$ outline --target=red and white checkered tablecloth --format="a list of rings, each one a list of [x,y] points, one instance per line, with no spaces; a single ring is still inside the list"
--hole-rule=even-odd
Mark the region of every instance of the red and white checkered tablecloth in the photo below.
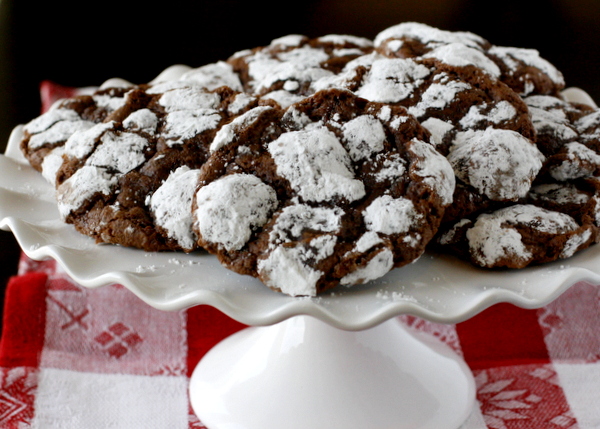
[[[165,312],[150,307],[122,286],[112,285],[91,289],[82,287],[72,281],[54,261],[36,262],[22,256],[18,275],[11,279],[6,290],[3,333],[0,343],[0,428],[164,428],[204,428],[191,409],[188,396],[189,376],[199,360],[213,345],[244,326],[206,305],[175,312]],[[477,403],[470,418],[460,429],[600,429],[600,288],[579,282],[551,304],[536,310],[521,309],[509,304],[495,305],[467,321],[454,325],[441,325],[410,316],[400,316],[405,323],[436,336],[448,344],[464,358],[472,370],[477,384]],[[46,83],[41,87],[45,107],[56,94],[69,95],[71,90]]]

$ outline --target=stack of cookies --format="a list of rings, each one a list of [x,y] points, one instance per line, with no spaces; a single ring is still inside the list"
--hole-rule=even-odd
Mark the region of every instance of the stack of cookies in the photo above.
[[[225,268],[256,277],[272,289],[293,296],[314,296],[330,288],[365,283],[419,258],[428,247],[457,255],[484,268],[518,268],[568,257],[600,240],[600,112],[596,107],[568,102],[560,95],[566,84],[561,73],[534,50],[496,46],[469,32],[448,32],[417,23],[403,23],[380,32],[373,40],[347,35],[330,35],[312,39],[295,34],[276,39],[269,45],[238,52],[225,60],[186,71],[178,79],[100,87],[95,93],[58,101],[49,111],[25,125],[21,147],[28,161],[54,185],[61,218],[98,242],[135,247],[150,251],[206,251],[216,255]]]

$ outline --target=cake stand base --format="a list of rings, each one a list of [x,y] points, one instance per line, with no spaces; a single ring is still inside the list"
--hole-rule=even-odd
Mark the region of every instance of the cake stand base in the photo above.
[[[227,338],[216,346],[200,361],[191,378],[190,387],[191,404],[199,419],[210,429],[457,429],[468,417],[475,401],[475,385],[473,377],[465,362],[446,345],[429,335],[414,332],[394,318],[372,328],[361,331],[340,330],[309,316],[297,316],[272,326],[247,328]]]

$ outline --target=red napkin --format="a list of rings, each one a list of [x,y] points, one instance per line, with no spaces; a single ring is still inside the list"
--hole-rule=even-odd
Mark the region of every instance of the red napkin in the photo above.
[[[0,345],[0,428],[44,427],[77,428],[133,427],[154,428],[203,428],[189,406],[187,388],[190,374],[201,357],[215,344],[245,326],[207,306],[197,306],[184,311],[164,312],[148,306],[123,287],[114,285],[91,289],[76,285],[53,261],[35,262],[23,256],[19,275],[10,280],[6,293],[3,336]],[[600,295],[597,287],[580,282],[551,304],[538,310],[524,310],[509,304],[496,305],[465,322],[454,325],[435,324],[413,316],[401,316],[401,320],[416,329],[436,336],[462,355],[473,371],[478,387],[478,405],[463,429],[492,429],[597,428],[600,416],[600,338],[597,334],[600,323]]]
[[[10,280],[6,291],[3,332],[0,344],[0,427],[5,428],[178,428],[204,428],[190,408],[187,389],[190,374],[199,360],[214,344],[245,326],[206,305],[182,311],[166,312],[151,308],[119,284],[92,289],[79,286],[68,277],[54,261],[36,262],[22,256],[18,275]],[[435,324],[413,316],[400,316],[401,320],[415,329],[431,334],[448,344],[467,361],[476,379],[478,403],[462,429],[600,429],[600,295],[598,287],[580,282],[548,306],[535,310],[521,309],[509,304],[497,304],[465,322],[454,325]],[[56,95],[74,94],[78,90],[59,87],[47,82],[42,85],[47,104]]]
[[[45,428],[199,428],[203,427],[190,409],[187,392],[189,377],[201,357],[219,341],[245,326],[207,306],[197,306],[185,311],[172,312],[160,311],[148,306],[122,286],[112,285],[91,289],[77,285],[52,261],[36,262],[22,256],[20,274],[10,280],[6,291],[3,334],[0,344],[0,428],[40,427]]]

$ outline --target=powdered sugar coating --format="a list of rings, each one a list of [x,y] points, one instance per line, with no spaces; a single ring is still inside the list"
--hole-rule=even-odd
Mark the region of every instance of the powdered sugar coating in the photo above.
[[[199,170],[193,170],[186,166],[183,166],[172,172],[164,182],[148,199],[147,203],[157,225],[166,230],[167,236],[177,241],[178,245],[185,250],[192,250],[196,248],[196,238],[192,229],[193,218],[192,211],[192,202],[200,174]]]
[[[568,117],[566,112],[569,107],[567,103],[555,97],[549,96],[538,95],[525,98],[531,114],[533,124],[539,136],[554,140],[559,139],[562,143],[576,140],[578,137],[578,131]],[[542,145],[541,147],[548,155],[552,152],[554,148]]]
[[[218,62],[202,66],[188,71],[180,77],[181,80],[193,82],[202,87],[212,90],[222,86],[227,86],[237,91],[242,91],[242,85],[238,75],[234,72],[232,66],[223,61],[218,61]]]
[[[282,107],[286,107],[315,92],[309,88],[314,82],[334,76],[346,62],[372,51],[372,42],[365,38],[347,35],[328,35],[317,38],[311,39],[301,35],[293,34],[274,40],[267,46],[242,51],[233,55],[228,61],[241,78],[245,91],[255,95],[259,95],[278,102]]]
[[[369,102],[344,89],[324,90],[287,108],[256,108],[232,121],[218,132],[214,149],[202,170],[201,192],[229,176],[251,175],[272,187],[277,195],[278,205],[264,225],[256,227],[249,241],[238,247],[227,248],[213,239],[209,244],[200,231],[200,245],[213,252],[233,271],[258,277],[272,289],[293,295],[314,295],[342,282],[349,285],[367,281],[384,274],[393,266],[402,266],[420,256],[453,193],[454,175],[448,161],[427,142],[428,133],[401,107]]]
[[[580,191],[572,183],[547,183],[545,184],[537,185],[531,188],[529,196],[535,200],[542,200],[552,202],[559,205],[574,204],[581,205],[587,203],[591,197],[588,194]]]
[[[67,140],[42,149],[38,156],[43,174],[61,188],[61,206],[67,222],[73,223],[78,230],[93,237],[98,241],[142,248],[147,251],[180,250],[191,251],[198,247],[190,225],[176,207],[179,191],[168,184],[179,183],[184,179],[169,178],[169,174],[181,167],[197,170],[207,157],[209,140],[217,129],[233,114],[227,110],[236,94],[232,89],[224,87],[211,91],[189,81],[169,81],[148,85],[130,85],[119,88],[105,87],[92,96],[81,96],[66,100],[55,108],[66,111],[51,120],[47,117],[33,126],[37,127],[43,122],[48,126],[57,125],[64,118],[79,118],[78,122],[90,125],[83,130],[71,129]],[[179,223],[168,219],[169,210],[156,201],[161,194],[167,204],[173,204],[171,216],[178,217]],[[255,97],[238,102],[238,108],[243,111],[257,102]],[[151,197],[156,193],[152,204],[156,213],[152,213],[150,206]],[[196,184],[192,183],[186,192],[194,192]],[[80,179],[84,172],[90,183]],[[113,104],[109,97],[119,98]],[[84,206],[90,209],[77,210]],[[166,188],[171,192],[165,196]]]
[[[419,119],[425,116],[429,109],[443,109],[456,99],[457,95],[461,92],[470,90],[472,88],[468,83],[456,81],[452,81],[446,84],[434,83],[427,88],[420,98],[417,104],[410,106],[408,112]]]
[[[217,108],[220,102],[219,96],[215,93],[211,92],[200,86],[185,84],[187,85],[165,91],[159,99],[159,104],[164,107],[167,112],[174,112],[188,110],[196,111],[213,110]]]
[[[107,93],[101,93],[99,94],[95,94],[92,96],[95,102],[97,107],[107,109],[105,110],[112,111],[117,110],[123,106],[125,102],[125,97],[116,97],[111,94]]]
[[[185,140],[193,137],[206,131],[216,129],[222,118],[220,114],[215,110],[207,109],[201,109],[197,110],[184,110],[171,112],[165,118],[165,125],[163,135],[169,145],[182,144]]]
[[[506,100],[502,100],[492,105],[480,105],[472,106],[464,117],[459,122],[463,129],[478,128],[482,126],[482,124],[489,124],[498,125],[504,122],[512,120],[518,114],[514,106]],[[486,114],[482,112],[487,111]]]
[[[321,50],[305,46],[289,51],[282,52],[273,57],[268,53],[265,54],[259,53],[248,59],[248,70],[249,76],[252,80],[252,88],[255,93],[263,93],[277,81],[294,81],[298,82],[315,80],[332,73],[320,67],[321,62],[326,61],[329,57]]]
[[[93,166],[85,166],[78,170],[68,179],[57,188],[57,200],[59,212],[62,219],[66,219],[72,212],[80,208],[86,202],[98,193],[106,195],[110,195],[116,185],[118,178],[114,175],[108,173],[106,169]]]
[[[302,95],[296,94],[284,89],[269,92],[261,96],[262,99],[274,101],[282,107],[288,107],[295,103],[296,103],[306,98]]]
[[[69,138],[74,131],[83,131],[94,125],[91,121],[76,120],[78,121],[60,121],[56,122],[47,129],[31,136],[28,143],[28,147],[31,149],[36,149],[48,144],[54,144],[63,142]]]
[[[405,198],[394,198],[388,195],[384,195],[375,199],[365,210],[363,214],[364,220],[368,230],[388,235],[395,234],[401,234],[409,232],[413,227],[423,220],[423,216],[417,212],[412,201]]]
[[[167,114],[164,118],[164,128],[162,133],[169,146],[182,143],[186,140],[208,131],[217,129],[222,119],[221,97],[219,93],[189,82],[179,82],[179,84],[166,88],[164,92],[157,91],[160,96],[158,103],[165,108]],[[159,84],[148,90],[154,93],[161,84]]]
[[[296,248],[288,249],[279,247],[269,255],[267,259],[259,262],[258,270],[262,275],[261,280],[269,287],[278,289],[282,292],[291,296],[313,296],[317,295],[316,284],[323,272],[316,271],[303,263],[301,250]]]
[[[380,59],[373,62],[368,73],[364,78],[361,86],[356,92],[357,95],[372,101],[390,103],[395,103],[403,100],[412,95],[416,87],[421,85],[423,81],[431,72],[426,66],[407,59]]]
[[[181,80],[165,80],[163,81],[155,82],[145,90],[147,94],[156,95],[161,95],[169,91],[179,89],[188,88],[191,86],[195,86],[201,88],[199,85],[196,85],[192,82]]]
[[[256,97],[245,93],[240,93],[235,96],[233,101],[228,106],[227,110],[229,114],[234,115],[238,114],[242,112],[254,102],[256,101]]]
[[[521,64],[541,70],[557,87],[562,88],[565,84],[563,75],[558,69],[549,62],[540,56],[539,51],[532,49],[526,49],[522,48],[494,46],[489,51],[490,54],[501,59],[503,63],[507,66],[510,72],[514,73],[519,71]],[[524,87],[523,95],[527,95],[533,91],[534,87],[530,85]]]
[[[247,175],[275,192],[286,206],[315,205],[362,204],[364,223],[371,230],[354,232],[355,247],[340,238],[349,236],[350,217],[359,218],[344,205],[344,231],[338,236],[331,232],[313,235],[314,229],[280,235],[287,246],[273,244],[268,253],[258,256],[265,279],[280,279],[268,284],[277,290],[280,281],[293,296],[320,290],[322,279],[331,275],[328,261],[338,251],[344,255],[361,252],[363,260],[338,281],[347,285],[376,278],[392,267],[399,251],[384,234],[415,248],[422,244],[418,233],[405,235],[412,228],[418,229],[428,214],[417,202],[399,195],[399,190],[416,185],[432,191],[444,206],[451,203],[455,180],[450,164],[432,148],[425,133],[409,142],[389,142],[409,119],[386,106],[359,117],[330,117],[322,121],[289,110],[285,125],[278,124],[261,136],[268,153],[261,152],[251,140],[237,146],[236,137],[255,124],[258,117],[272,107],[253,108],[259,94],[284,108],[300,102],[321,88],[345,88],[371,101],[405,105],[433,135],[432,140],[452,161],[458,177],[488,197],[498,200],[524,198],[543,158],[531,146],[531,136],[514,125],[523,112],[520,106],[490,90],[469,104],[471,83],[452,68],[477,67],[491,78],[504,78],[526,64],[556,79],[554,89],[561,84],[559,75],[551,76],[554,70],[535,51],[494,49],[483,39],[470,33],[446,32],[411,22],[378,34],[376,44],[385,43],[389,52],[370,53],[373,47],[369,40],[335,34],[312,40],[296,34],[274,40],[269,47],[237,53],[234,58],[246,60],[249,69],[234,68],[234,63],[218,62],[186,73],[180,82],[167,82],[149,87],[146,94],[153,94],[151,108],[136,110],[123,120],[124,115],[109,116],[114,121],[85,135],[83,127],[65,153],[60,140],[31,136],[34,145],[47,151],[43,169],[46,176],[55,178],[62,157],[86,160],[88,166],[105,166],[118,176],[139,170],[140,196],[156,187],[143,163],[156,151],[165,151],[152,159],[162,173],[173,167],[170,149],[186,154],[193,144],[202,153],[210,143],[210,138],[187,141],[201,134],[216,135],[208,157],[231,145],[238,158],[223,163],[223,177],[202,186],[207,189],[228,177]],[[559,155],[567,160],[545,165],[552,178],[566,181],[595,174],[593,168],[582,169],[580,164],[598,165],[598,157],[590,141],[598,137],[590,114],[574,125],[571,117],[563,116],[564,123],[556,127],[568,139],[570,132],[581,133],[582,139],[573,138]],[[124,109],[137,89],[114,97],[106,93],[93,97],[96,105],[109,111]],[[268,214],[244,230],[259,236],[263,227],[272,232],[273,220],[282,218],[275,199]],[[393,50],[405,52],[412,42],[388,37],[419,37],[425,49],[415,58],[385,58]],[[221,96],[206,91],[224,84],[250,92],[239,95],[223,109]],[[561,257],[572,254],[592,236],[588,230],[569,236]],[[43,132],[72,116],[73,122],[86,122],[77,114],[66,113],[63,119],[46,118],[29,127]],[[247,173],[250,158],[260,155],[266,166],[273,161],[278,171]],[[234,252],[246,252],[247,240],[232,244],[232,237],[213,242]],[[483,147],[492,140],[489,126],[513,133],[510,140],[494,133],[502,144]],[[154,195],[168,201],[167,189],[175,184],[177,175],[173,172]],[[550,123],[554,112],[542,109],[536,130]],[[375,189],[390,187],[390,191],[382,196],[371,195],[363,181]],[[526,93],[540,89],[524,79]],[[288,275],[304,285],[299,289],[289,283]],[[119,202],[109,201],[107,207],[120,211]],[[401,149],[391,154],[389,145],[398,143]],[[108,188],[98,184],[99,194],[108,195]],[[515,169],[515,177],[507,181],[508,169]],[[414,221],[410,226],[397,220],[403,217]],[[291,185],[291,191],[278,188],[282,183]],[[295,267],[287,273],[283,260]],[[132,173],[127,179],[134,183],[138,176]],[[78,137],[87,142],[74,144]],[[410,153],[411,163],[403,157]],[[120,189],[110,198],[118,198]]]
[[[342,127],[343,134],[349,154],[353,161],[357,161],[361,159],[366,158],[374,154],[383,150],[386,137],[384,128],[380,121],[369,115],[363,115],[344,123]]]
[[[585,116],[577,120],[574,125],[579,132],[589,137],[598,138],[600,126],[600,109],[596,109],[596,110]]]
[[[598,109],[579,104],[570,103],[560,98],[551,96],[535,95],[526,98],[538,136],[537,144],[547,157],[544,168],[544,173],[551,179],[564,182],[595,176],[600,173],[600,145],[600,125]]]
[[[383,241],[377,232],[373,231],[367,231],[357,240],[353,250],[358,252],[363,253],[369,250],[375,246],[379,244],[383,243]]]
[[[341,225],[342,211],[338,209],[316,208],[302,204],[285,207],[280,213],[269,235],[269,253],[267,258],[259,260],[257,268],[260,278],[266,285],[292,296],[314,296],[317,292],[317,283],[324,273],[314,268],[319,262],[332,255],[338,238],[334,233],[338,231]],[[296,241],[305,230],[319,231],[321,233],[307,243]]]
[[[438,233],[437,241],[440,245],[444,246],[449,245],[459,240],[457,236],[458,231],[463,227],[472,225],[473,221],[467,218],[463,218],[450,227]]]
[[[43,176],[48,182],[54,186],[56,185],[56,179],[57,173],[63,163],[64,147],[61,146],[53,149],[45,156],[41,166],[42,168],[41,172]]]
[[[289,34],[291,35],[286,35],[272,40],[270,44],[272,46],[276,46],[281,45],[289,47],[295,47],[300,46],[303,41],[305,40],[305,36],[298,34]]]
[[[449,122],[442,120],[438,118],[430,117],[420,123],[431,133],[431,138],[433,145],[441,145],[448,133],[453,129],[454,129],[454,125]]]
[[[546,95],[535,95],[525,98],[537,133],[537,145],[546,156],[542,159],[543,165],[532,187],[522,198],[523,203],[527,203],[528,211],[513,217],[501,218],[500,213],[514,213],[522,208],[506,208],[494,211],[488,207],[482,215],[461,220],[451,225],[444,226],[437,240],[443,251],[458,254],[484,267],[500,267],[521,268],[533,263],[541,263],[569,257],[598,241],[598,183],[594,176],[599,171],[600,161],[595,140],[583,138],[577,125],[584,122],[592,127],[586,131],[594,133],[594,120],[585,120],[596,113],[594,108],[570,103],[557,97]],[[479,226],[474,232],[474,223]],[[489,239],[482,239],[487,234]]]
[[[210,146],[210,151],[213,152],[230,143],[235,139],[239,131],[249,126],[260,118],[260,117],[264,112],[273,109],[269,106],[259,106],[249,110],[236,118],[232,121],[222,126],[216,134]]]
[[[520,265],[525,266],[532,261],[533,255],[531,251],[522,240],[521,234],[512,225],[522,224],[534,228],[538,231],[550,234],[558,234],[576,231],[580,227],[570,216],[557,212],[553,212],[531,205],[514,205],[489,214],[484,214],[478,217],[472,228],[467,231],[467,236],[472,255],[476,262],[483,266],[495,266],[499,261],[512,259],[520,261]]]
[[[357,79],[362,79],[358,72],[363,67],[369,70],[375,62],[379,60],[385,60],[385,57],[373,51],[372,53],[359,56],[345,64],[344,68],[338,73],[330,75],[332,76],[323,77],[318,80],[311,83],[310,90],[314,93],[323,90],[333,88],[340,88],[351,89]]]
[[[424,182],[430,186],[439,197],[445,206],[450,205],[453,200],[453,195],[456,183],[454,172],[450,163],[430,145],[419,140],[415,140],[409,145],[409,150],[416,154],[418,160],[412,166],[411,172],[422,178]]]
[[[563,250],[559,256],[559,258],[564,259],[572,257],[575,253],[581,249],[590,239],[592,235],[592,231],[589,229],[585,229],[580,233],[574,234],[568,238]]]
[[[100,142],[93,153],[86,161],[86,165],[98,167],[111,168],[122,174],[126,173],[137,167],[145,161],[144,149],[149,145],[148,140],[134,133],[123,132],[117,134],[109,131],[101,137]]]
[[[367,100],[404,105],[410,113],[429,125],[434,131],[433,141],[444,154],[464,138],[464,132],[472,128],[483,130],[488,127],[512,130],[522,134],[527,139],[534,138],[534,131],[525,105],[517,96],[495,81],[503,74],[494,57],[487,54],[491,46],[487,41],[471,33],[447,32],[417,23],[405,23],[382,32],[375,40],[375,48],[396,38],[419,39],[424,46],[422,54],[411,58],[395,58],[389,51],[367,52],[346,63],[341,71],[332,74],[314,75],[305,79],[281,77],[281,89],[266,96],[286,106],[297,101],[307,93],[298,90],[306,85],[298,83],[309,81],[312,92],[330,88],[344,88]],[[292,42],[284,44],[289,47],[279,53],[271,46],[248,55],[247,60],[250,64],[258,58],[289,64],[311,51],[306,40],[296,36]],[[519,172],[521,176],[506,184],[514,186],[505,193],[512,199],[523,196],[540,166],[537,158],[533,163],[533,168]],[[484,71],[490,81],[482,85],[482,78],[456,74],[452,70],[442,69],[432,59],[458,69],[470,66]],[[316,56],[304,62],[304,67],[316,66],[319,61]],[[518,159],[523,151],[510,154],[508,150],[502,155]],[[259,76],[250,77],[251,86],[262,80]],[[506,198],[487,189],[487,196],[494,194],[493,198]],[[523,139],[515,137],[517,149]],[[378,181],[386,174],[380,171]],[[356,156],[350,148],[351,155],[354,160]],[[497,181],[490,186],[495,187],[499,185]]]
[[[31,134],[36,134],[46,130],[56,123],[61,121],[76,122],[81,120],[81,119],[78,113],[71,109],[60,107],[55,104],[51,109],[24,125],[23,130]]]
[[[565,156],[562,162],[552,165],[549,169],[550,175],[557,180],[562,181],[570,180],[590,176],[600,169],[600,155],[591,149],[580,143],[576,142],[571,142],[564,145]]]
[[[275,223],[269,233],[269,247],[273,248],[289,242],[300,237],[305,230],[318,231],[324,233],[334,233],[338,231],[341,226],[341,218],[344,213],[340,208],[313,207],[306,204],[295,204],[284,208],[278,215]]]
[[[194,214],[196,224],[202,239],[207,242],[219,244],[228,250],[238,250],[244,246],[252,233],[253,228],[261,226],[267,222],[269,213],[277,206],[277,198],[274,190],[255,176],[246,174],[234,174],[222,178],[200,188],[196,194],[195,201],[197,207]]]
[[[534,144],[530,141],[514,131],[489,128],[484,131],[472,131],[465,133],[450,153],[448,159],[453,167],[457,177],[466,183],[472,186],[492,200],[515,200],[526,195],[534,179],[541,168],[544,157]]]
[[[351,168],[350,156],[335,135],[323,127],[315,127],[299,131],[295,131],[283,134],[277,139],[269,144],[268,148],[277,166],[277,172],[288,180],[300,197],[307,201],[322,202],[337,198],[342,198],[349,201],[358,200],[366,194],[363,184],[356,179]]]
[[[95,147],[99,138],[107,131],[114,128],[115,124],[114,122],[109,122],[107,123],[101,123],[82,130],[72,130],[72,133],[65,143],[65,154],[70,157],[81,159],[83,159],[91,153]]]
[[[349,285],[362,284],[382,277],[392,269],[394,265],[394,256],[392,251],[387,248],[383,248],[373,256],[364,267],[362,267],[344,276],[339,282],[343,285]]]
[[[355,45],[359,47],[365,48],[369,48],[373,46],[373,42],[369,39],[362,37],[346,34],[329,34],[318,38],[319,42],[331,43],[335,45],[341,45],[350,44]]]
[[[479,49],[473,48],[461,43],[454,42],[440,46],[423,55],[423,58],[434,58],[446,64],[457,67],[474,66],[480,68],[493,77],[500,77],[501,71],[497,65]]]
[[[375,180],[382,183],[389,181],[393,182],[395,180],[399,177],[403,177],[407,170],[407,163],[399,154],[393,154],[384,158],[382,163],[382,167],[374,174]]]
[[[407,37],[417,39],[423,43],[435,46],[442,44],[459,43],[469,47],[479,48],[483,45],[488,44],[486,40],[475,34],[468,32],[452,32],[439,29],[421,23],[413,22],[405,22],[388,28],[377,34],[374,40],[375,47],[378,47],[385,41],[389,39],[401,39]]]
[[[503,130],[498,132],[512,148],[505,146],[504,154],[492,154],[493,148],[484,156],[512,162],[523,167],[530,161],[522,161],[520,155],[533,156],[530,167],[517,172],[520,176],[514,181],[502,184],[497,181],[489,185],[494,188],[507,187],[506,193],[512,199],[524,195],[541,166],[540,157],[531,140],[536,135],[525,103],[504,85],[494,80],[492,76],[463,74],[438,67],[432,63],[420,58],[387,58],[377,54],[369,54],[349,62],[342,73],[334,78],[316,82],[315,87],[340,87],[350,90],[358,96],[371,100],[403,106],[433,132],[432,141],[444,155],[459,146],[474,129],[483,131],[488,128]],[[470,156],[470,151],[459,151],[452,156],[460,155],[460,164],[464,164]],[[486,194],[494,199],[506,197],[488,190]],[[477,153],[472,156],[481,156],[485,143],[481,143]],[[462,170],[456,175],[463,180],[468,179]],[[471,164],[482,162],[475,159]],[[450,45],[439,45],[445,49]],[[458,168],[459,163],[455,162],[454,166]]]
[[[150,134],[155,134],[158,126],[159,120],[156,114],[149,109],[144,108],[131,113],[123,122],[123,127],[129,130],[138,131]]]

